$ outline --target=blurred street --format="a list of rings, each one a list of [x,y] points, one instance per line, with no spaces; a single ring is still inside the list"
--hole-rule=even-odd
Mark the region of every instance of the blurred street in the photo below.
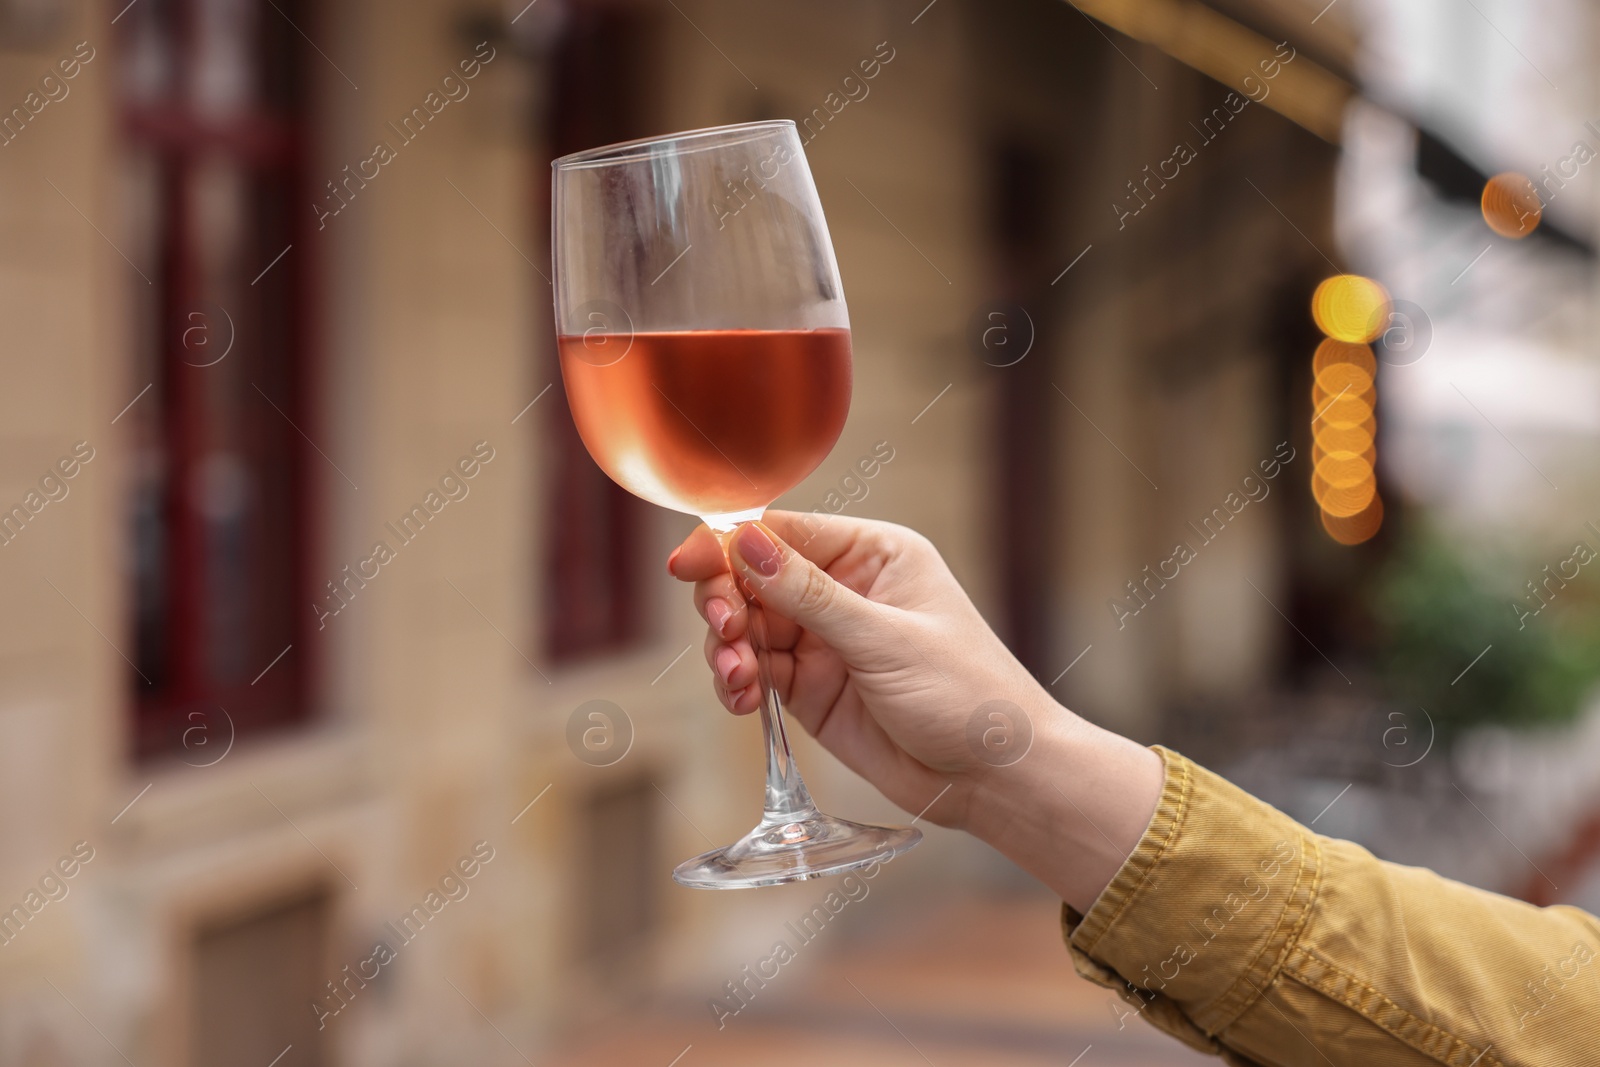
[[[1009,895],[964,895],[907,909],[846,934],[848,942],[790,966],[719,1032],[705,1004],[677,1003],[638,1013],[605,1038],[558,1054],[551,1067],[669,1067],[797,1067],[821,1064],[869,1064],[890,1067],[1054,1067],[1080,1063],[1085,1067],[1187,1067],[1218,1063],[1217,1059],[1185,1048],[1133,1016],[1120,1028],[1112,1006],[1126,1008],[1111,992],[1077,977],[1060,936],[1058,900],[1036,893]]]

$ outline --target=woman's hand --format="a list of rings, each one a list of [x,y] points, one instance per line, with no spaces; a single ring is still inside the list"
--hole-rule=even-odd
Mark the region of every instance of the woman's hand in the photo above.
[[[774,684],[790,715],[834,755],[907,811],[976,833],[1085,909],[1137,844],[1161,790],[1161,762],[1153,752],[1088,724],[1055,703],[989,628],[929,540],[902,526],[861,519],[769,512],[763,523],[745,523],[729,536],[727,553],[711,530],[699,526],[669,558],[668,569],[680,580],[694,583],[694,603],[710,627],[704,648],[719,699],[735,714],[748,714],[761,704],[756,662],[749,635],[750,614],[729,570],[729,561],[765,607]]]
[[[767,608],[772,669],[777,692],[794,719],[842,761],[911,813],[919,812],[952,782],[951,793],[927,812],[927,819],[947,825],[961,825],[973,780],[993,767],[981,761],[968,742],[968,721],[989,701],[1009,717],[1009,724],[984,722],[994,743],[1004,745],[1006,726],[1015,727],[1011,742],[1027,745],[1027,726],[1016,721],[1023,714],[1034,720],[1054,708],[1053,702],[987,626],[931,544],[913,531],[882,522],[770,512],[763,523],[747,523],[732,534],[727,555]],[[677,578],[695,583],[695,604],[711,627],[704,646],[718,698],[738,715],[758,709],[760,692],[746,606],[734,585],[721,544],[705,526],[697,528],[668,562]]]

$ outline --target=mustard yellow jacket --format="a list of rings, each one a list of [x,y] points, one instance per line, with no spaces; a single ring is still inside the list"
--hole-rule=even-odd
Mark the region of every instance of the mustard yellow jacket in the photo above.
[[[1158,748],[1167,765],[1162,800],[1140,843],[1086,916],[1065,907],[1062,919],[1074,965],[1082,976],[1122,994],[1121,1025],[1140,1019],[1238,1067],[1422,1067],[1600,1067],[1600,920],[1570,906],[1539,907],[1453,882],[1429,871],[1380,861],[1356,844],[1322,837],[1176,753]]]

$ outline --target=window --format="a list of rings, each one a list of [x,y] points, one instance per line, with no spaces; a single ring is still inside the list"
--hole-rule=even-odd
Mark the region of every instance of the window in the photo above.
[[[995,323],[1004,327],[1012,344],[1025,344],[1028,355],[1013,364],[1009,352],[982,355],[996,377],[996,506],[993,512],[999,546],[1004,637],[1020,661],[1039,678],[1051,670],[1054,646],[1050,604],[1054,590],[1039,580],[1039,561],[1059,557],[1063,530],[1051,507],[1055,477],[1054,420],[1060,418],[1060,397],[1053,386],[1054,317],[1050,300],[1038,279],[1049,277],[1053,215],[1050,200],[1055,175],[1049,155],[1036,144],[1010,138],[996,145],[989,160],[993,210],[991,224],[998,279]],[[1025,316],[1009,310],[1019,304],[1028,309]]]
[[[611,481],[590,458],[564,405],[564,393],[560,410],[550,413],[553,496],[547,513],[551,524],[547,566],[547,647],[553,659],[570,659],[621,648],[641,636],[643,617],[640,532],[648,520],[648,507]],[[575,5],[555,54],[549,121],[552,157],[607,143],[639,137],[652,132],[643,102],[652,51],[650,14],[629,8]],[[549,191],[546,185],[535,218],[548,214]]]
[[[331,1051],[319,1030],[316,1004],[337,1008],[368,984],[335,971],[328,945],[333,901],[325,892],[286,901],[197,930],[192,945],[192,993],[189,1010],[189,1062],[197,1067],[224,1067],[228,1065],[263,1065],[276,1053],[282,1054],[273,1067],[321,1067],[332,1062]],[[329,991],[336,978],[347,984]]]
[[[230,722],[239,735],[306,714],[304,629],[312,615],[307,587],[308,451],[307,359],[306,248],[301,232],[312,215],[302,172],[307,144],[304,40],[290,20],[304,17],[289,0],[142,0],[119,17],[125,196],[133,234],[131,258],[147,283],[134,282],[135,389],[147,387],[121,417],[132,443],[129,570],[131,583],[136,751],[142,757],[175,750],[190,727]]]
[[[586,851],[579,869],[584,872],[581,957],[602,968],[619,968],[631,960],[657,930],[661,908],[660,891],[658,792],[647,778],[639,777],[613,783],[589,797],[580,821]]]

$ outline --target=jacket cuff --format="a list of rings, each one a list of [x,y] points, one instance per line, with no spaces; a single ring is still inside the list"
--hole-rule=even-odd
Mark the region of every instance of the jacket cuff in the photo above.
[[[1238,1018],[1276,977],[1310,915],[1320,879],[1321,855],[1316,838],[1293,820],[1173,751],[1155,746],[1165,763],[1166,777],[1159,804],[1140,842],[1085,916],[1063,907],[1063,928],[1077,971],[1094,982],[1118,990],[1147,1020],[1198,1048],[1217,1051],[1211,1038]]]

